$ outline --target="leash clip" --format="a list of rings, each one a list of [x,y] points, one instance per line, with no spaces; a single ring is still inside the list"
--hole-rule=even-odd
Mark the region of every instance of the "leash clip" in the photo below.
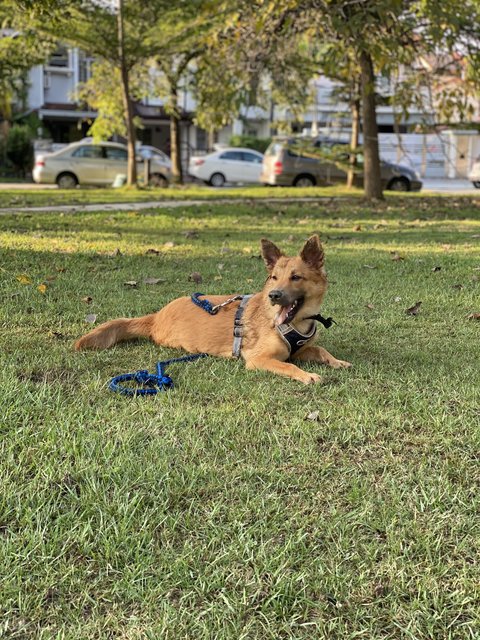
[[[243,298],[245,296],[239,295],[238,295],[231,298],[220,304],[212,306],[210,313],[212,314],[216,314],[219,310],[220,309],[234,302]]]

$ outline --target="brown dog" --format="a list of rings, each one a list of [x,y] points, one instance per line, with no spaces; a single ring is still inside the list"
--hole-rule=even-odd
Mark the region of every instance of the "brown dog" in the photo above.
[[[307,384],[321,381],[319,374],[306,372],[287,360],[291,358],[297,361],[316,361],[334,368],[351,367],[350,363],[335,358],[323,348],[311,345],[315,337],[316,325],[311,316],[318,315],[327,286],[323,249],[316,234],[306,242],[298,257],[287,257],[270,241],[262,239],[262,253],[269,275],[262,291],[253,295],[246,303],[236,301],[220,309],[215,316],[194,305],[189,297],[177,298],[156,313],[135,319],[119,319],[104,323],[78,340],[75,349],[105,349],[121,341],[147,336],[157,344],[175,348],[181,348],[191,353],[204,352],[215,356],[232,357],[233,327],[237,326],[236,333],[243,335],[236,342],[234,350],[243,357],[248,369],[263,369],[295,379]],[[208,296],[209,301],[218,305],[228,300],[230,296]]]

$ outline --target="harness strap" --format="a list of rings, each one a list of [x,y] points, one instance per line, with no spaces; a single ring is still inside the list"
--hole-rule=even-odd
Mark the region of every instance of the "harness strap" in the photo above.
[[[243,326],[242,319],[245,308],[252,295],[252,294],[243,296],[240,304],[235,314],[233,334],[234,336],[232,352],[233,357],[238,358],[240,357],[242,341],[243,337]]]
[[[337,324],[335,320],[334,321],[332,317],[325,318],[320,314],[315,314],[317,315],[310,316],[305,319],[310,319],[315,320],[321,323],[326,329],[330,328],[333,324]]]

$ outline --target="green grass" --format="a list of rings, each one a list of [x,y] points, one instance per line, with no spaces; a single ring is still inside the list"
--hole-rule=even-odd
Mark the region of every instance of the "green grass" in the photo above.
[[[365,195],[361,189],[347,189],[343,184],[330,187],[270,187],[250,185],[242,187],[217,189],[197,184],[189,184],[165,189],[153,188],[130,189],[126,187],[118,189],[108,188],[80,188],[72,190],[48,189],[0,189],[0,209],[15,209],[27,207],[42,207],[68,205],[101,204],[126,203],[161,201],[202,200],[208,201],[249,199],[254,200],[297,198],[319,199],[341,198],[357,200]],[[389,198],[412,199],[438,196],[426,191],[421,193],[402,194],[387,192]],[[442,197],[455,199],[455,194],[448,194]],[[472,196],[480,197],[480,193]]]
[[[133,212],[4,215],[0,219],[0,416],[0,574],[0,637],[23,639],[226,639],[425,640],[478,638],[480,626],[479,513],[479,323],[466,315],[480,311],[480,210],[477,199],[398,197],[370,206],[359,200],[334,200],[310,204],[250,202]],[[247,372],[241,362],[210,358],[171,367],[176,389],[153,398],[127,399],[110,393],[105,387],[111,375],[154,366],[156,361],[182,354],[141,341],[98,353],[74,353],[72,341],[88,329],[86,314],[97,313],[97,321],[152,312],[171,299],[198,290],[210,293],[252,292],[263,285],[265,274],[259,255],[259,239],[266,235],[292,254],[314,230],[320,232],[325,244],[330,285],[323,312],[336,318],[338,325],[320,333],[321,343],[337,357],[354,362],[354,369],[337,371],[306,365],[324,374],[324,384],[307,386],[263,372]],[[423,303],[417,318],[404,313],[416,300]],[[201,286],[188,281],[193,271],[203,274]],[[155,286],[142,283],[146,276],[166,279]],[[138,281],[138,289],[123,285],[128,280]],[[317,420],[305,419],[318,410]],[[396,251],[404,260],[391,260]]]
[[[285,197],[305,197],[312,198],[338,196],[362,196],[362,191],[358,189],[348,190],[342,185],[324,188],[299,188],[291,187],[281,188],[258,186],[249,186],[233,188],[215,189],[201,185],[186,185],[167,189],[151,188],[130,189],[126,187],[118,189],[108,188],[81,188],[73,190],[47,189],[24,190],[12,189],[0,189],[0,208],[18,208],[32,206],[76,205],[89,204],[107,204],[123,202],[148,202],[153,201],[199,199],[208,201],[213,200],[248,198],[259,199]]]

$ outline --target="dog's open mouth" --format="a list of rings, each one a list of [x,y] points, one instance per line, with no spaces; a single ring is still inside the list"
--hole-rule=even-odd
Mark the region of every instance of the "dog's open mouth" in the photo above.
[[[291,322],[293,320],[303,304],[304,299],[303,297],[297,299],[291,304],[287,306],[282,306],[279,311],[275,317],[275,324],[278,325]]]

